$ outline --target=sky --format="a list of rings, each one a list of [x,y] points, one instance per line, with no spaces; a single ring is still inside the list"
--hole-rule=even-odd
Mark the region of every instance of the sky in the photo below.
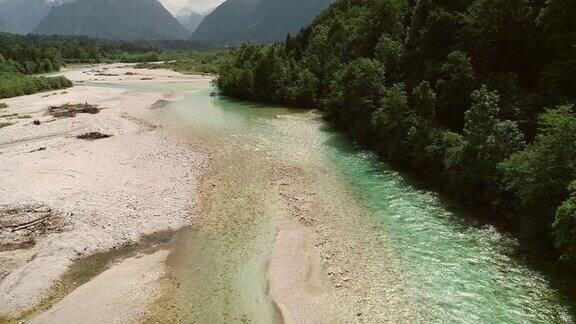
[[[213,8],[225,1],[223,0],[160,0],[167,9],[173,13],[177,13],[180,9],[185,8],[189,8],[195,11],[202,12]]]

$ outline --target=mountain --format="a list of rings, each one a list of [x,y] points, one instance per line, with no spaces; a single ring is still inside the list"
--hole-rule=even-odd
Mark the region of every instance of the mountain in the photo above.
[[[284,39],[287,34],[295,34],[303,27],[309,24],[318,13],[329,6],[334,0],[293,0],[289,1],[281,0],[227,0],[219,6],[205,18],[190,38],[191,40],[216,42],[221,43],[236,44],[248,41],[256,43],[270,43]]]
[[[8,19],[18,26],[18,33],[28,33],[32,32],[40,21],[47,15],[54,3],[50,0],[6,0],[0,2],[0,14],[4,16],[5,18],[0,20],[0,24],[5,21],[6,17]]]
[[[195,31],[205,17],[206,16],[186,8],[179,11],[175,16],[178,21],[192,33]]]
[[[163,6],[158,0],[76,0],[78,1],[63,4],[52,8],[47,16],[39,23],[34,32],[39,34],[82,35],[98,38],[116,40],[150,40],[173,39],[184,39],[189,33]]]
[[[22,34],[24,33],[24,29],[20,26],[15,23],[11,20],[6,17],[1,11],[0,13],[0,32],[3,32],[17,34]]]

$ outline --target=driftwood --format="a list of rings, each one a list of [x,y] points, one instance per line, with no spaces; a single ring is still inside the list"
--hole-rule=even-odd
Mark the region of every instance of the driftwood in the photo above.
[[[16,224],[12,224],[8,225],[0,226],[0,229],[11,229],[12,232],[28,228],[38,224],[44,221],[50,217],[52,213],[48,213],[43,216],[33,220],[27,222]]]
[[[57,118],[75,117],[78,113],[92,114],[96,114],[100,112],[100,110],[97,106],[86,103],[82,104],[67,104],[69,103],[59,106],[52,106],[48,108],[48,113],[53,116]]]
[[[0,210],[0,214],[11,215],[23,215],[27,214],[31,216],[30,213],[36,214],[37,216],[41,216],[28,221],[20,223],[16,223],[16,220],[0,222],[0,230],[7,229],[11,229],[12,232],[28,228],[43,222],[49,218],[52,214],[52,209],[41,206],[28,206],[23,208],[4,208],[4,210]]]
[[[112,135],[100,133],[101,132],[90,132],[80,135],[76,136],[76,138],[81,139],[90,140],[94,140],[108,138],[112,136]]]

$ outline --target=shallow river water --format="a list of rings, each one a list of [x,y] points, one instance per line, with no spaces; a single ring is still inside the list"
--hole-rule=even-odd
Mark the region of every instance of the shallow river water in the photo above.
[[[360,202],[366,212],[358,215],[377,225],[367,236],[378,236],[381,230],[386,236],[382,249],[392,250],[402,274],[401,279],[416,313],[409,319],[424,322],[495,323],[574,323],[573,303],[557,290],[549,277],[531,268],[515,257],[514,250],[517,244],[515,239],[491,226],[479,224],[451,209],[433,192],[419,188],[401,174],[369,153],[358,150],[339,133],[331,129],[315,113],[251,104],[209,95],[212,89],[207,86],[191,89],[179,83],[177,91],[185,94],[182,99],[163,108],[162,114],[184,133],[197,134],[213,139],[223,156],[230,157],[229,149],[244,154],[264,152],[267,157],[294,156],[321,162],[343,183],[350,198]],[[275,212],[264,208],[239,207],[251,203],[257,204],[255,196],[267,187],[254,182],[267,180],[257,176],[258,164],[252,160],[237,158],[241,174],[230,175],[229,182],[221,181],[234,187],[221,189],[211,197],[230,199],[228,190],[245,193],[234,196],[233,200],[243,200],[242,204],[231,203],[207,207],[208,214],[223,215],[232,212],[250,215],[249,221],[236,224],[228,229],[220,224],[212,224],[212,230],[200,229],[202,223],[174,246],[181,249],[172,258],[175,267],[190,269],[187,275],[206,278],[201,285],[188,283],[191,290],[186,301],[191,306],[204,308],[196,320],[233,320],[246,313],[257,314],[252,319],[264,321],[281,321],[271,310],[247,309],[269,304],[265,295],[265,283],[257,278],[264,276],[263,268],[274,238],[274,220],[267,219]],[[151,84],[146,86],[125,84],[120,86],[135,91],[173,91],[174,87]],[[230,239],[231,233],[242,233],[242,225],[252,234]],[[181,262],[193,253],[196,264]],[[243,303],[237,299],[243,296],[255,301]],[[263,253],[257,257],[251,252],[256,249]],[[215,166],[235,168],[231,163]],[[238,183],[249,176],[249,184]],[[205,305],[213,303],[219,304],[214,309]],[[202,240],[202,248],[192,248]],[[247,264],[243,258],[251,258],[253,262]],[[227,143],[233,143],[232,147],[223,147]],[[219,177],[227,178],[225,171]],[[252,243],[235,244],[239,241]]]

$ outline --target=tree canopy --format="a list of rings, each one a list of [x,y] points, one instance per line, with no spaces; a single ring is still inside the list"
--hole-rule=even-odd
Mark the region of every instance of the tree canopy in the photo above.
[[[562,260],[575,266],[574,199],[568,185],[575,179],[576,113],[572,105],[576,103],[576,1],[566,0],[339,0],[317,17],[312,24],[282,43],[259,47],[245,44],[223,63],[217,83],[222,93],[234,97],[324,110],[327,119],[351,135],[354,140],[375,150],[383,158],[407,170],[474,207],[482,206],[498,219],[516,226],[525,242],[532,241],[548,251],[555,248]]]

